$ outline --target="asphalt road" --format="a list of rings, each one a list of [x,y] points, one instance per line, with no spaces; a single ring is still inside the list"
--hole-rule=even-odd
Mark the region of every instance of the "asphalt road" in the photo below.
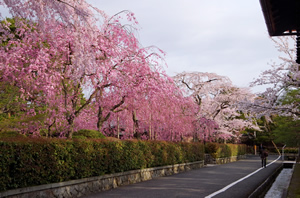
[[[270,163],[279,157],[271,154],[268,158],[267,168],[261,168],[261,162],[259,156],[249,156],[245,159],[236,162],[220,165],[209,165],[203,168],[189,171],[170,176],[157,178],[143,182],[119,187],[114,189],[85,196],[81,198],[131,198],[152,198],[169,197],[184,198],[203,197],[211,198],[209,197],[224,198],[240,198],[247,197],[256,189],[271,175],[281,166],[282,162],[279,160],[271,164]]]

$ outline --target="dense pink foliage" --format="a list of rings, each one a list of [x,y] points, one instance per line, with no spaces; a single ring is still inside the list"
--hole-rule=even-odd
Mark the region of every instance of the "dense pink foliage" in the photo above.
[[[51,135],[57,132],[59,136],[71,138],[74,132],[80,129],[96,129],[109,136],[128,138],[160,139],[176,141],[192,138],[211,140],[218,137],[226,138],[235,135],[245,127],[253,127],[250,121],[238,119],[239,111],[238,102],[252,96],[247,90],[234,87],[228,78],[214,74],[204,73],[182,73],[172,79],[166,75],[163,69],[164,63],[163,59],[164,54],[160,49],[153,47],[142,48],[135,34],[137,23],[134,14],[128,11],[121,12],[111,17],[107,16],[104,12],[90,5],[83,0],[39,0],[35,1],[23,0],[1,0],[0,5],[6,5],[15,20],[16,31],[12,32],[9,28],[9,22],[1,23],[1,40],[8,43],[0,47],[0,82],[9,82],[20,89],[22,98],[28,102],[24,110],[28,117],[43,115],[38,119],[34,119],[30,122],[24,122],[23,131],[38,134],[41,130],[46,131]]]

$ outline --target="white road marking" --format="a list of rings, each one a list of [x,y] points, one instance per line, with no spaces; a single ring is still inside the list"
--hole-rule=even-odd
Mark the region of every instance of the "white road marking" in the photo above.
[[[261,170],[265,168],[262,167],[244,177],[232,183],[217,191],[205,197],[206,198],[211,198],[225,191],[238,183],[246,179],[255,174]],[[270,163],[266,165],[268,166],[274,163],[280,159],[281,157],[280,155],[279,157]]]

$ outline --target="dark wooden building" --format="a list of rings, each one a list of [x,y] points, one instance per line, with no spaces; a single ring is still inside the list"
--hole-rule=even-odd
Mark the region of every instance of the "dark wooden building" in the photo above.
[[[260,2],[264,16],[268,31],[270,36],[280,36],[297,35],[297,58],[296,62],[300,65],[300,0],[260,0]]]

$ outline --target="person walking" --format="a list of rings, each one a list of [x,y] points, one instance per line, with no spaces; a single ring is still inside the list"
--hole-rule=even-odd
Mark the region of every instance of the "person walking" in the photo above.
[[[265,167],[266,169],[266,165],[268,154],[267,150],[262,147],[261,152],[260,150],[260,155],[261,159],[262,167]]]

